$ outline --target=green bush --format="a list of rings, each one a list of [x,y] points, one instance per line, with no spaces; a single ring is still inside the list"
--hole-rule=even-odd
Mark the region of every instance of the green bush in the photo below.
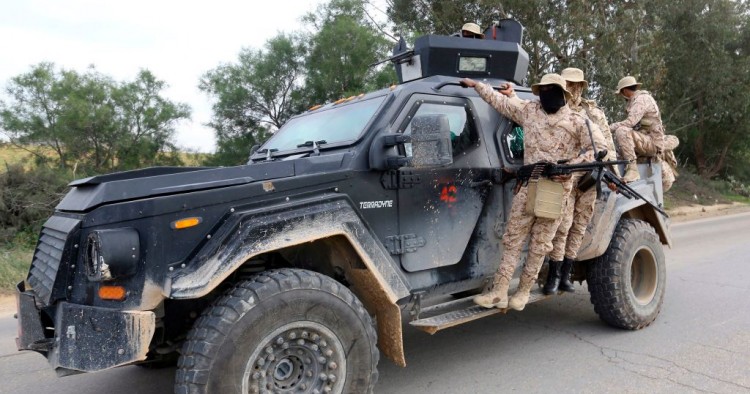
[[[730,185],[731,192],[740,196],[745,197],[750,197],[750,185],[747,185],[731,176],[729,176],[727,180]]]
[[[33,245],[44,221],[52,214],[56,205],[64,195],[69,178],[66,174],[43,167],[32,169],[25,169],[20,165],[6,165],[5,172],[0,173],[0,243],[21,243]]]
[[[0,244],[0,295],[9,294],[13,294],[13,289],[15,284],[24,279],[29,269],[33,254],[33,247],[4,245]]]

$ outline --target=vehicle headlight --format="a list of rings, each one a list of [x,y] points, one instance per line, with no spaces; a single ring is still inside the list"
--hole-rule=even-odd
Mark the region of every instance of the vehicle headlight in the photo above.
[[[89,279],[93,281],[103,281],[130,276],[136,272],[140,254],[139,235],[136,229],[129,228],[121,229],[96,230],[90,233],[87,239],[84,259]]]

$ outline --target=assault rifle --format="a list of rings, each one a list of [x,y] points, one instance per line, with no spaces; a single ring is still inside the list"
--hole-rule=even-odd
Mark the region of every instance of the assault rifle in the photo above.
[[[591,163],[576,164],[570,165],[565,164],[567,160],[561,161],[557,163],[545,162],[539,162],[523,166],[516,172],[517,186],[527,185],[529,180],[544,177],[566,176],[576,172],[590,172],[590,176],[585,178],[579,183],[578,188],[584,191],[595,185],[597,192],[597,197],[601,196],[601,185],[603,180],[613,191],[617,192],[630,199],[637,198],[642,200],[667,218],[669,216],[664,209],[656,205],[644,197],[624,182],[615,174],[610,170],[610,166],[621,164],[629,164],[628,160],[602,161],[607,152],[601,150],[597,155],[596,161]]]

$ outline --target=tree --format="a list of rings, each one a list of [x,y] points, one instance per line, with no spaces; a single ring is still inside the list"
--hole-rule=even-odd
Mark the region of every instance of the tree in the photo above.
[[[57,71],[52,63],[42,63],[32,67],[30,72],[12,78],[6,90],[10,98],[8,103],[0,102],[0,128],[10,139],[13,144],[33,153],[39,163],[53,163],[60,168],[97,173],[140,167],[144,165],[173,164],[181,163],[171,140],[174,134],[176,121],[189,117],[189,108],[184,104],[174,103],[162,97],[161,92],[167,85],[145,70],[141,71],[135,81],[117,83],[112,78],[97,72],[92,66],[84,73],[64,69]]]
[[[302,89],[301,83],[304,72],[304,62],[305,48],[297,36],[281,34],[267,41],[263,50],[244,49],[240,52],[237,63],[222,65],[206,73],[201,79],[199,88],[214,99],[212,121],[208,124],[215,130],[217,138],[217,153],[209,159],[208,165],[231,165],[244,164],[247,160],[251,146],[263,141],[276,129],[280,128],[292,114],[300,109]]]
[[[660,32],[660,39],[669,42],[669,55],[665,57],[667,72],[663,99],[668,109],[665,117],[670,130],[678,133],[682,141],[680,152],[696,167],[702,177],[711,178],[724,172],[728,168],[743,171],[749,163],[747,153],[750,146],[750,53],[750,34],[747,30],[750,19],[746,3],[727,0],[682,0],[674,2],[674,7],[664,13],[664,27]]]
[[[396,81],[395,74],[391,67],[371,68],[370,64],[387,56],[390,43],[381,27],[369,15],[364,0],[334,0],[319,7],[317,11],[306,16],[305,21],[313,30],[307,33],[281,34],[267,41],[261,50],[247,49],[241,50],[236,63],[222,65],[208,72],[202,77],[199,87],[213,99],[213,117],[209,125],[215,130],[217,138],[217,152],[205,162],[210,165],[238,165],[246,162],[252,146],[263,141],[279,128],[293,115],[304,111],[313,105],[384,87]]]
[[[604,105],[613,110],[622,107],[609,92],[619,78],[627,74],[660,75],[656,70],[661,58],[653,56],[660,49],[654,46],[653,34],[655,27],[652,2],[631,1],[615,4],[608,0],[571,1],[521,0],[492,1],[482,0],[459,2],[440,0],[389,0],[388,14],[400,29],[432,34],[449,34],[458,32],[464,22],[475,22],[488,27],[495,21],[506,18],[516,19],[524,25],[525,31],[522,45],[529,55],[529,65],[528,82],[538,81],[545,73],[558,72],[567,67],[577,67],[583,69],[591,83],[589,95],[604,100]]]
[[[390,65],[372,68],[370,65],[389,56],[389,52],[392,42],[385,37],[381,27],[377,25],[369,15],[366,8],[367,2],[362,0],[332,0],[331,2],[320,6],[316,13],[309,14],[304,18],[316,31],[310,38],[309,54],[306,59],[306,97],[309,103],[323,103],[381,88],[396,81],[395,72]]]
[[[60,166],[65,169],[68,165],[67,137],[64,131],[65,126],[58,123],[68,91],[60,82],[63,76],[55,75],[53,63],[40,63],[28,73],[20,75],[12,79],[6,91],[13,101],[9,104],[0,103],[0,127],[13,143],[25,148],[34,154],[38,160],[43,161],[48,160],[43,149],[50,149],[57,155]]]
[[[118,141],[116,154],[121,168],[137,168],[145,166],[164,165],[177,165],[182,163],[176,154],[177,148],[171,140],[176,132],[175,127],[177,122],[190,116],[190,108],[185,104],[172,102],[161,96],[161,92],[167,87],[166,82],[158,80],[149,70],[141,70],[134,81],[120,84],[113,92],[113,100],[118,110],[116,118]]]

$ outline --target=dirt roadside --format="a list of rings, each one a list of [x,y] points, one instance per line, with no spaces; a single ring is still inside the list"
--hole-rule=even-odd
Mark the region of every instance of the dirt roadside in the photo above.
[[[729,204],[717,204],[708,206],[698,205],[681,206],[668,210],[672,223],[683,222],[711,217],[736,214],[746,212],[750,212],[750,205],[736,202]]]
[[[739,203],[733,203],[731,204],[719,204],[708,206],[697,205],[683,206],[668,210],[672,223],[684,222],[694,220],[712,217],[741,213],[746,212],[750,212],[750,205]],[[4,317],[16,313],[16,304],[14,295],[0,294],[0,317]]]
[[[8,316],[16,313],[16,302],[14,296],[4,295],[0,295],[0,317]]]

